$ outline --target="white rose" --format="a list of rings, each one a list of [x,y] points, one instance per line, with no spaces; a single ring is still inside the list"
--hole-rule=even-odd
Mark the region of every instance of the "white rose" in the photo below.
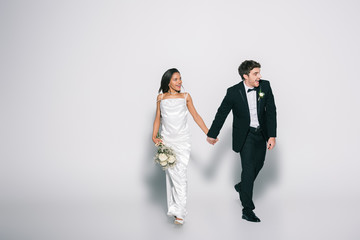
[[[159,155],[159,160],[162,162],[168,159],[169,158],[165,155],[167,154],[162,153],[160,154]]]
[[[165,161],[160,161],[160,165],[164,167],[165,166],[167,165],[167,162]]]
[[[170,156],[168,162],[170,163],[174,163],[176,159],[174,156]]]
[[[259,95],[261,97],[263,97],[265,94],[266,93],[260,92]]]

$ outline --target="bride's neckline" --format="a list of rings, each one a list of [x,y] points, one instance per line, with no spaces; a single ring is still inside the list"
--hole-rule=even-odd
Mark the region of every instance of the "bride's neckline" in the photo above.
[[[181,97],[179,98],[165,98],[160,100],[162,100],[175,99],[186,99]]]

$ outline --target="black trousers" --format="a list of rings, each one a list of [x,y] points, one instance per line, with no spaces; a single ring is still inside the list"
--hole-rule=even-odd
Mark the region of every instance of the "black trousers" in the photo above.
[[[265,139],[262,134],[261,129],[250,128],[250,130],[248,134],[244,144],[240,152],[241,162],[242,166],[241,181],[238,185],[240,189],[240,199],[243,207],[243,211],[250,211],[256,209],[252,199],[253,195],[254,182],[258,174],[263,167],[266,153],[266,143]]]

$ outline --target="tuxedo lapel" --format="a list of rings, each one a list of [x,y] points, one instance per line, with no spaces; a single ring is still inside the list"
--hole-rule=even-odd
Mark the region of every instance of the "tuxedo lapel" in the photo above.
[[[259,92],[261,88],[261,86],[259,86],[256,91],[256,96],[257,108],[257,112],[258,118],[260,118],[260,114],[259,116],[260,112],[260,103]]]
[[[264,91],[263,90],[261,87],[262,86],[262,82],[260,79],[260,84],[256,92],[257,100],[257,111],[259,121],[261,117],[261,115],[260,115],[262,111],[261,110],[263,107],[264,109],[264,103],[265,105],[264,101],[266,101],[261,97],[260,97],[259,93]]]
[[[245,89],[244,84],[245,83],[241,82],[239,84],[239,92],[244,103],[246,107],[246,112],[247,110],[248,115],[250,115],[248,104],[246,93]]]

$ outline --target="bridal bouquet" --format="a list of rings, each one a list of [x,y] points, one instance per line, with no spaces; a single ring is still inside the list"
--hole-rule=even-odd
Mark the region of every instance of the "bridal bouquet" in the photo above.
[[[160,142],[160,143],[156,145],[158,147],[157,152],[155,156],[155,162],[161,165],[162,169],[165,170],[170,167],[176,166],[175,165],[177,160],[175,154],[171,148]],[[161,137],[157,137],[160,138],[161,140]]]

